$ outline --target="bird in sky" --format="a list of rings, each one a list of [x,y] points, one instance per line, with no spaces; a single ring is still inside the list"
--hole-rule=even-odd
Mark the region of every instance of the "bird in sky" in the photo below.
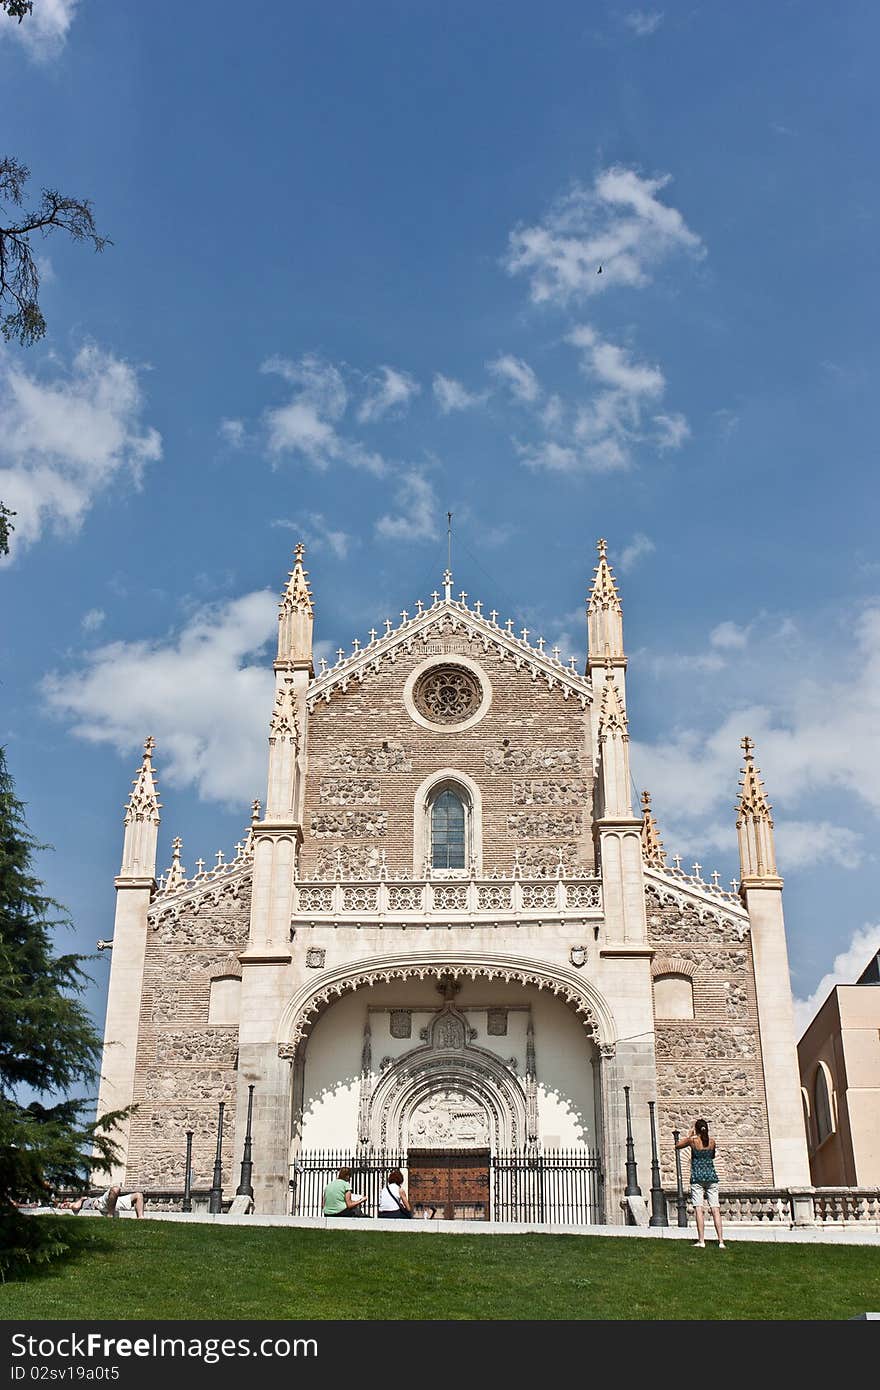
[[[603,273],[603,269],[602,265],[599,265],[597,270],[597,274],[601,274]]]

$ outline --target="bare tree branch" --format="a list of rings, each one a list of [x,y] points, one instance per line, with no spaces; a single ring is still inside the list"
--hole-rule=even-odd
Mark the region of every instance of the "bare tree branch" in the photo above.
[[[29,177],[29,169],[14,158],[2,158],[0,162],[0,309],[9,307],[10,311],[0,319],[0,328],[6,341],[15,338],[23,345],[31,345],[45,335],[46,323],[38,304],[39,270],[31,248],[31,239],[36,232],[45,237],[54,228],[63,228],[75,241],[90,241],[96,251],[102,251],[111,241],[96,232],[91,202],[67,197],[54,190],[44,189],[38,206],[29,212],[17,213],[23,204],[23,189]]]

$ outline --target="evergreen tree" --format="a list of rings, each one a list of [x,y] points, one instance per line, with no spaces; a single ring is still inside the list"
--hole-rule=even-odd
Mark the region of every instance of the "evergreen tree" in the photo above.
[[[102,1041],[78,997],[88,981],[78,954],[54,954],[52,931],[71,922],[65,910],[47,894],[31,869],[34,852],[44,848],[31,836],[6,763],[5,751],[0,747],[0,1277],[26,1262],[47,1259],[64,1249],[59,1223],[44,1223],[19,1215],[15,1203],[46,1196],[54,1189],[84,1190],[93,1169],[106,1169],[116,1156],[111,1131],[123,1111],[89,1120],[95,1102],[68,1095],[95,1087],[99,1073]],[[24,1104],[26,1094],[38,1096]]]

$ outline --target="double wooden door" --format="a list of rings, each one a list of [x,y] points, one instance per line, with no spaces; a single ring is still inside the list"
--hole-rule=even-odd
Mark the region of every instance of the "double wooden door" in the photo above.
[[[410,1149],[408,1155],[408,1195],[416,1217],[433,1213],[437,1218],[454,1219],[488,1220],[490,1215],[489,1149],[432,1149],[416,1150]]]

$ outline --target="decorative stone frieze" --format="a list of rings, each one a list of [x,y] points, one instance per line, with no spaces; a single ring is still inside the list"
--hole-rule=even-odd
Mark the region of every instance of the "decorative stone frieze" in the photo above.
[[[158,1063],[205,1064],[231,1068],[234,1064],[237,1048],[237,1040],[226,1031],[194,1030],[187,1031],[177,1030],[158,1033],[156,1044],[156,1059]]]
[[[374,779],[330,778],[322,778],[320,786],[320,802],[325,805],[346,806],[380,805],[380,789],[378,781]]]
[[[379,850],[371,846],[345,845],[322,846],[318,854],[316,864],[316,875],[319,879],[332,880],[338,876],[350,880],[378,878],[381,861]]]
[[[516,837],[523,839],[553,838],[560,839],[578,835],[580,827],[580,818],[576,813],[554,812],[513,813],[507,816],[507,830]]]
[[[327,760],[328,770],[348,773],[379,772],[396,772],[407,773],[412,771],[412,762],[411,757],[402,745],[389,742],[378,747],[344,746],[338,747],[331,752]]]
[[[527,773],[560,772],[570,771],[575,772],[580,770],[580,756],[575,750],[540,746],[513,746],[503,745],[499,747],[486,749],[484,755],[485,766],[490,770],[507,772],[520,771]]]
[[[515,806],[561,805],[582,805],[591,791],[586,782],[580,779],[557,781],[538,780],[514,782],[512,788],[512,801]]]
[[[756,1058],[758,1054],[757,1038],[754,1028],[731,1025],[720,1025],[716,1027],[700,1027],[689,1021],[683,1024],[657,1023],[655,1027],[655,1045],[658,1061],[671,1061],[682,1063],[707,1059],[728,1060],[734,1058]]]
[[[388,816],[386,811],[369,812],[353,811],[337,812],[316,813],[311,817],[310,833],[313,838],[368,836],[373,837],[387,835]]]
[[[232,1086],[234,1090],[234,1072],[214,1069],[199,1069],[189,1067],[182,1069],[151,1070],[144,1081],[139,1096],[148,1101],[169,1101],[173,1100],[215,1102],[224,1098]]]
[[[525,846],[519,852],[519,865],[524,876],[555,876],[561,863],[564,872],[567,876],[576,873],[579,867],[577,846],[569,841],[549,847]]]

